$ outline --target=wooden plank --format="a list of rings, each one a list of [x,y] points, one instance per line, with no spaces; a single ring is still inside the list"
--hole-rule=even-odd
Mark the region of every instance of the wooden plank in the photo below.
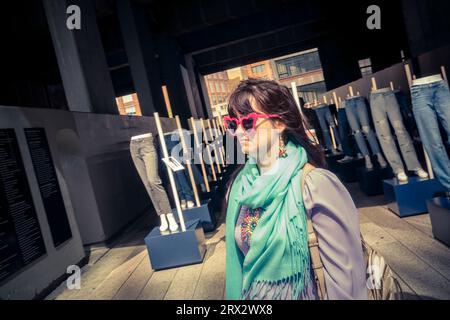
[[[420,298],[414,290],[403,280],[401,276],[394,271],[393,272],[401,287],[403,295],[403,300],[420,300]]]
[[[431,221],[430,218],[429,214],[425,214],[421,215],[408,217],[403,218],[403,220],[407,222],[418,230],[419,230],[430,237],[430,238],[434,238],[432,231]]]
[[[150,260],[147,253],[146,255],[134,272],[130,276],[116,294],[113,299],[116,300],[136,300],[143,289],[154,272],[150,264]]]
[[[412,252],[406,249],[402,244],[396,242],[388,245],[374,246],[385,258],[391,266],[414,291],[419,295],[421,299],[439,299],[446,300],[450,299],[450,282],[434,270],[427,264],[420,259]]]
[[[207,245],[217,243],[225,238],[225,224],[223,223],[213,232],[215,233],[211,233],[205,236],[205,242]]]
[[[134,271],[147,255],[147,251],[143,250],[142,252],[127,261],[112,271],[103,281],[90,295],[89,300],[111,300]]]
[[[168,270],[156,271],[154,272],[142,291],[139,295],[138,300],[162,300],[166,294],[166,293],[174,278],[179,268],[166,269]]]
[[[359,211],[364,214],[376,224],[407,248],[412,251],[415,255],[433,268],[449,281],[450,279],[450,250],[449,248],[419,231],[408,223],[393,213],[380,207],[367,209],[363,208]]]
[[[203,265],[204,264],[196,264],[179,268],[169,287],[165,296],[164,295],[164,300],[191,300],[194,294],[195,289],[197,285]]]
[[[209,255],[205,259],[204,264],[193,298],[197,300],[212,300],[222,299],[225,282],[225,242],[221,241],[216,244],[211,245],[209,249]]]
[[[88,260],[88,264],[91,265],[92,265],[99,261],[110,249],[111,248],[105,247],[98,247],[100,248],[90,249],[88,255],[89,255]]]
[[[450,299],[450,293],[448,289],[450,284],[449,281],[420,258],[411,250],[395,238],[382,227],[374,223],[370,228],[373,238],[362,233],[368,243],[383,256],[392,268],[409,287],[412,292],[417,294],[421,299]],[[376,208],[370,208],[371,213]],[[379,237],[378,242],[376,238],[377,233]]]
[[[130,243],[126,246],[110,249],[108,253],[87,271],[82,273],[81,284],[81,290],[66,290],[56,299],[84,299],[90,295],[113,270],[126,261],[141,253],[145,249],[145,245],[139,245],[138,241]]]

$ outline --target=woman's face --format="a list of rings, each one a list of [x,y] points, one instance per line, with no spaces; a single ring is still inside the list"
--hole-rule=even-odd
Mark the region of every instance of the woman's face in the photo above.
[[[245,132],[240,125],[236,131],[236,136],[240,143],[242,152],[260,160],[263,157],[267,156],[267,153],[273,150],[277,152],[279,144],[279,136],[285,127],[281,122],[274,119],[267,119],[257,118],[255,128],[256,129]],[[255,113],[264,114],[260,110],[253,99],[250,102]],[[243,115],[239,115],[240,118]]]

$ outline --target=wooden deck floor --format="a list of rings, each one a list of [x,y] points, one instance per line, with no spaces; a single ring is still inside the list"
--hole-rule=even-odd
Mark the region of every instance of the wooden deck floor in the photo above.
[[[143,216],[111,245],[89,248],[89,263],[82,268],[81,290],[67,290],[64,283],[48,296],[47,299],[165,299],[192,299],[203,300],[224,298],[225,280],[225,249],[223,216],[222,222],[216,231],[207,235],[207,252],[203,263],[195,265],[154,272],[151,267],[143,239],[152,227],[148,216]],[[362,194],[355,183],[347,186],[359,209],[361,231],[367,242],[380,252],[386,259],[398,276],[408,299],[450,299],[450,249],[433,238],[428,214],[401,219],[387,209],[384,203],[383,196],[367,197]]]

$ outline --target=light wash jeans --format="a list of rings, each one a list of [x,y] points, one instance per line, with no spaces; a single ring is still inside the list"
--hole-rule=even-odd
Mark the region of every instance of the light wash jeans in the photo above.
[[[371,94],[370,99],[370,106],[375,127],[382,149],[387,159],[395,174],[405,170],[398,150],[396,145],[395,138],[392,134],[390,124],[391,124],[395,132],[402,155],[408,170],[415,171],[421,168],[413,143],[403,123],[399,105],[395,93],[388,88],[386,89],[381,89]]]
[[[380,148],[376,136],[374,132],[370,126],[370,122],[368,114],[367,107],[365,99],[361,96],[354,96],[356,97],[347,98],[345,101],[345,108],[348,122],[352,130],[359,149],[362,155],[365,156],[370,155],[364,136],[366,136],[373,154],[377,154],[380,153]]]
[[[450,145],[450,92],[448,87],[443,80],[428,84],[420,85],[413,85],[411,88],[413,111],[421,138],[425,148],[430,158],[434,173],[443,186],[450,191],[450,161],[443,142],[444,138],[441,136],[438,124],[440,122],[447,135],[447,139],[446,143]]]
[[[333,149],[332,141],[329,128],[331,127],[335,140],[338,149],[342,150],[341,142],[335,121],[334,120],[328,105],[325,104],[317,108],[313,108],[317,116],[325,142],[326,147],[329,151]]]
[[[130,153],[138,173],[150,197],[156,211],[157,215],[166,214],[172,212],[167,194],[158,173],[158,163],[159,159],[157,151],[155,147],[153,137],[147,137],[141,139],[131,140],[130,145]]]

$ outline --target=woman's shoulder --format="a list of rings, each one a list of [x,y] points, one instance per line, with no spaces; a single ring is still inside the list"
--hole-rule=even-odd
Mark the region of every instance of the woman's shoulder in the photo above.
[[[333,184],[335,183],[342,184],[337,176],[332,172],[326,169],[322,168],[311,168],[305,175],[304,177],[305,185],[314,184]]]
[[[305,204],[311,204],[325,202],[325,203],[345,200],[351,201],[351,197],[346,188],[335,174],[327,169],[320,168],[316,168],[306,173],[304,178],[303,197]]]

